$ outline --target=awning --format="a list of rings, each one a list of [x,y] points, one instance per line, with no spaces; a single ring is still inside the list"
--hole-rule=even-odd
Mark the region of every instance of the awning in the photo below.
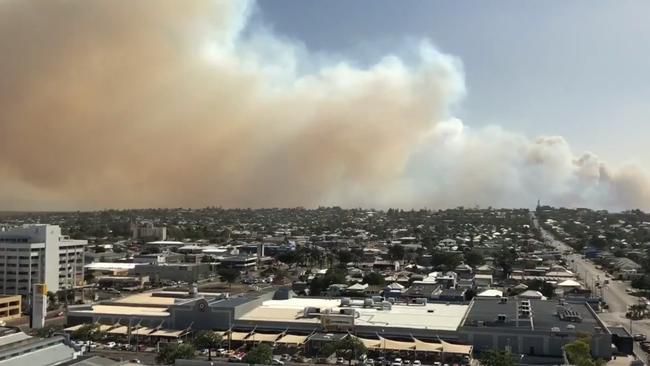
[[[408,342],[391,340],[381,337],[380,338],[380,344],[379,348],[390,350],[400,350],[398,351],[407,350],[412,350],[416,347],[414,342]]]
[[[296,335],[292,335],[286,334],[276,341],[276,343],[285,344],[289,344],[300,345],[304,343],[308,337],[306,336]]]
[[[366,348],[371,349],[377,349],[381,348],[380,345],[380,340],[370,339],[355,337],[363,343]]]
[[[416,338],[414,338],[415,350],[419,351],[428,352],[441,352],[443,347],[440,343],[431,343],[422,341]]]
[[[141,327],[140,328],[134,329],[132,330],[131,334],[134,335],[143,336],[147,336],[151,333],[156,330],[155,328]]]
[[[148,335],[151,336],[163,337],[172,338],[178,338],[185,334],[188,330],[176,330],[164,329],[160,329]]]
[[[251,342],[267,342],[274,343],[281,335],[281,333],[272,334],[256,333],[252,332],[246,339],[246,341]]]
[[[449,353],[463,355],[470,355],[472,351],[472,346],[470,345],[461,345],[449,343],[441,340],[442,347],[444,353]]]
[[[242,341],[246,339],[250,333],[248,332],[231,332],[230,335],[230,339],[233,341]]]
[[[64,329],[64,331],[69,332],[73,332],[78,330],[87,324],[80,324],[78,325],[72,326]]]
[[[102,332],[107,332],[112,329],[120,326],[118,325],[108,325],[100,324],[99,326],[99,330]]]
[[[108,331],[108,333],[113,334],[124,334],[124,335],[128,334],[128,326],[118,326]]]

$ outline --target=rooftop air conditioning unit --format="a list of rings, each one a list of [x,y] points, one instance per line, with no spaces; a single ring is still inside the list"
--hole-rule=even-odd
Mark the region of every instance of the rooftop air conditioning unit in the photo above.
[[[500,298],[499,303],[500,304],[506,304],[508,302],[508,298],[506,297],[502,297],[504,298]]]
[[[372,307],[374,306],[374,302],[372,298],[367,298],[365,299],[364,300],[363,307]]]
[[[342,297],[340,301],[340,306],[342,307],[346,306],[350,306],[351,304],[351,299],[348,297]]]
[[[507,319],[507,315],[505,314],[498,314],[497,317],[497,321],[500,322],[505,322]]]

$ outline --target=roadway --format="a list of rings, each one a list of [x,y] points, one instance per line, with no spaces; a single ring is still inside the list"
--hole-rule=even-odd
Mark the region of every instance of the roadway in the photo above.
[[[563,257],[569,268],[573,271],[586,287],[592,289],[593,292],[601,296],[604,302],[608,304],[609,308],[607,312],[600,313],[599,316],[604,323],[609,326],[621,326],[626,328],[632,335],[641,333],[650,337],[650,319],[636,320],[626,319],[625,314],[629,306],[638,303],[638,298],[632,296],[625,291],[630,287],[629,282],[615,280],[607,276],[606,272],[599,269],[590,261],[586,260],[580,254],[565,254]],[[533,212],[531,216],[535,227],[539,228],[545,242],[561,252],[573,252],[573,249],[565,243],[557,239],[549,232],[541,227]],[[634,342],[634,353],[648,365],[648,356],[640,347],[639,342]],[[603,283],[608,280],[608,284]]]

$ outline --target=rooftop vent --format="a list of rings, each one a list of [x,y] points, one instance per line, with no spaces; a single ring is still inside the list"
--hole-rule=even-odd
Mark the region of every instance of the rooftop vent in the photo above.
[[[342,299],[341,297],[340,306],[342,307],[346,306],[350,306],[351,304],[351,299],[348,297],[343,297]]]
[[[498,314],[497,317],[497,321],[502,323],[506,321],[507,319],[507,315],[505,314]]]

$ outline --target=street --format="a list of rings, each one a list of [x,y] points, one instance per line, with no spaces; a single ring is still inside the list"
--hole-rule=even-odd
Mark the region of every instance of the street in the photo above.
[[[636,320],[632,321],[624,316],[629,306],[638,303],[638,298],[632,296],[625,291],[629,286],[628,282],[616,280],[607,277],[606,272],[598,269],[593,263],[585,259],[579,254],[568,254],[563,256],[569,268],[576,273],[578,277],[582,280],[586,287],[591,289],[597,294],[602,296],[603,301],[609,305],[608,311],[599,314],[599,316],[607,326],[624,326],[632,335],[640,333],[650,336],[650,319]],[[539,228],[545,241],[556,249],[562,252],[568,251],[573,252],[572,248],[563,242],[556,239],[552,234],[541,227],[538,222],[536,217],[532,214],[534,225]],[[634,353],[648,365],[648,356],[640,347],[639,342],[634,342]],[[610,280],[608,284],[603,284],[606,279]]]

